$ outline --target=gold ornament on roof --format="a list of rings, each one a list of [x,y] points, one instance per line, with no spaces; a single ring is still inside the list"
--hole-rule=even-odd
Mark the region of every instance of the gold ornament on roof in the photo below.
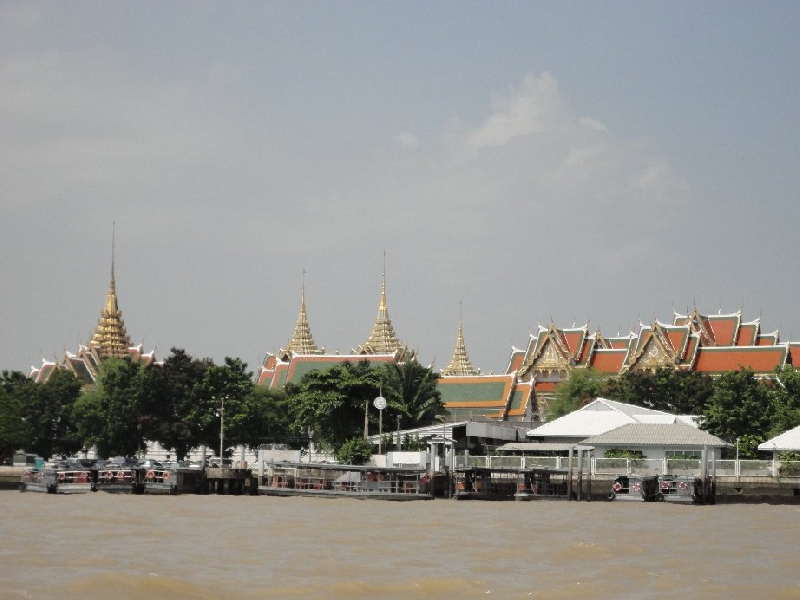
[[[112,246],[111,277],[104,308],[98,321],[97,327],[88,345],[95,350],[101,359],[110,358],[123,358],[129,355],[129,349],[131,345],[130,339],[125,329],[124,323],[118,304],[115,285],[114,242],[114,230],[112,226]]]
[[[299,313],[294,332],[288,343],[287,348],[281,350],[281,355],[287,356],[292,353],[301,355],[318,354],[322,352],[317,346],[314,341],[311,333],[306,311],[305,299],[304,278],[305,271],[303,273],[303,281],[301,295],[301,304]]]
[[[382,280],[382,285],[379,309],[371,332],[367,340],[355,350],[355,354],[391,354],[404,347],[396,335],[388,313],[386,298],[386,283],[385,260],[385,252],[384,255],[384,266]]]
[[[472,376],[480,373],[472,365],[467,354],[463,333],[463,316],[460,317],[458,334],[453,355],[449,364],[441,371],[441,375],[446,376]]]

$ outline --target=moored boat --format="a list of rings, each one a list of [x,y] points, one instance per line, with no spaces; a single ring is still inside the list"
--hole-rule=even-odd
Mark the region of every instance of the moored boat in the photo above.
[[[345,497],[384,499],[401,501],[431,499],[431,495],[429,478],[425,469],[379,467],[367,465],[316,464],[280,462],[282,463],[267,463],[265,473],[257,488],[260,495],[287,496]]]
[[[137,482],[141,488],[142,493],[147,494],[166,494],[164,495],[176,494],[178,490],[177,483],[177,471],[169,466],[157,464],[158,465],[142,466],[138,467],[135,477],[137,477]]]
[[[616,477],[612,485],[611,490],[608,495],[608,500],[643,501],[647,502],[662,501],[664,496],[660,491],[659,480],[657,475],[649,475],[645,476],[644,475],[621,475]]]
[[[455,484],[454,499],[504,500],[569,499],[568,470],[541,467],[522,469],[510,468],[464,467],[454,470]]]
[[[46,466],[40,469],[27,470],[23,473],[20,483],[20,491],[26,491],[65,494],[87,493],[96,490],[91,469],[80,465],[61,465],[59,466]]]

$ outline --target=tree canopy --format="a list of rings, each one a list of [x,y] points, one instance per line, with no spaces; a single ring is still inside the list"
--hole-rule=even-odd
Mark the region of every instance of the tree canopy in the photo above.
[[[383,422],[389,429],[400,417],[400,425],[405,428],[418,427],[435,423],[437,419],[447,414],[439,391],[436,386],[438,375],[413,359],[404,363],[373,366],[369,361],[363,360],[356,363],[348,362],[308,373],[296,384],[287,385],[288,405],[292,429],[299,433],[311,431],[315,443],[321,447],[336,451],[349,440],[363,436],[366,416],[369,432],[378,433],[379,413],[371,404],[380,393],[388,401],[383,413]]]

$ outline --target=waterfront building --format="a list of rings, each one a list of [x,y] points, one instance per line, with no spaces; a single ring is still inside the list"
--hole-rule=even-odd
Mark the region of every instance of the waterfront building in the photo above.
[[[575,370],[591,368],[606,374],[622,374],[628,371],[654,372],[660,368],[695,371],[715,375],[728,371],[750,368],[760,377],[770,376],[776,369],[791,363],[792,351],[800,358],[800,343],[782,343],[778,332],[761,333],[760,320],[743,321],[741,311],[728,314],[703,315],[697,309],[686,314],[674,313],[671,324],[656,320],[650,325],[640,323],[639,331],[607,338],[599,330],[590,335],[588,324],[579,327],[559,328],[552,324],[548,327],[540,326],[536,334],[531,333],[526,350],[512,348],[507,373],[516,373],[521,380],[534,382],[534,389],[542,411],[559,384],[567,380]]]
[[[92,385],[96,382],[101,361],[107,358],[129,358],[133,361],[149,364],[155,361],[155,352],[145,353],[142,345],[132,345],[123,320],[116,291],[114,249],[113,234],[112,237],[111,277],[104,305],[96,328],[87,344],[79,344],[76,352],[65,351],[61,360],[52,361],[42,360],[41,366],[31,368],[29,377],[40,383],[46,382],[55,370],[69,370],[85,385]]]
[[[298,381],[309,371],[325,369],[347,362],[358,362],[364,360],[377,364],[415,360],[415,352],[400,342],[388,313],[386,289],[386,275],[384,266],[378,312],[372,328],[366,340],[349,354],[327,353],[314,342],[306,310],[305,295],[305,281],[302,286],[300,309],[294,331],[285,349],[281,349],[277,354],[266,353],[256,377],[258,384],[273,388],[279,388],[293,381]]]

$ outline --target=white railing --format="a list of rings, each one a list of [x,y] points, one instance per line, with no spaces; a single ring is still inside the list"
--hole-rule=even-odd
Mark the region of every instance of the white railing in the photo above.
[[[669,475],[700,476],[702,472],[700,459],[647,459],[625,458],[604,458],[592,457],[589,465],[585,460],[582,468],[593,475],[618,475],[622,474],[637,475]],[[726,459],[707,462],[707,473],[725,477],[757,477],[789,479],[800,479],[800,461],[742,460]],[[470,467],[520,469],[539,467],[565,469],[569,468],[569,458],[562,456],[477,456],[457,454],[455,458],[455,468]],[[578,466],[577,457],[573,456],[572,468],[576,471]]]

